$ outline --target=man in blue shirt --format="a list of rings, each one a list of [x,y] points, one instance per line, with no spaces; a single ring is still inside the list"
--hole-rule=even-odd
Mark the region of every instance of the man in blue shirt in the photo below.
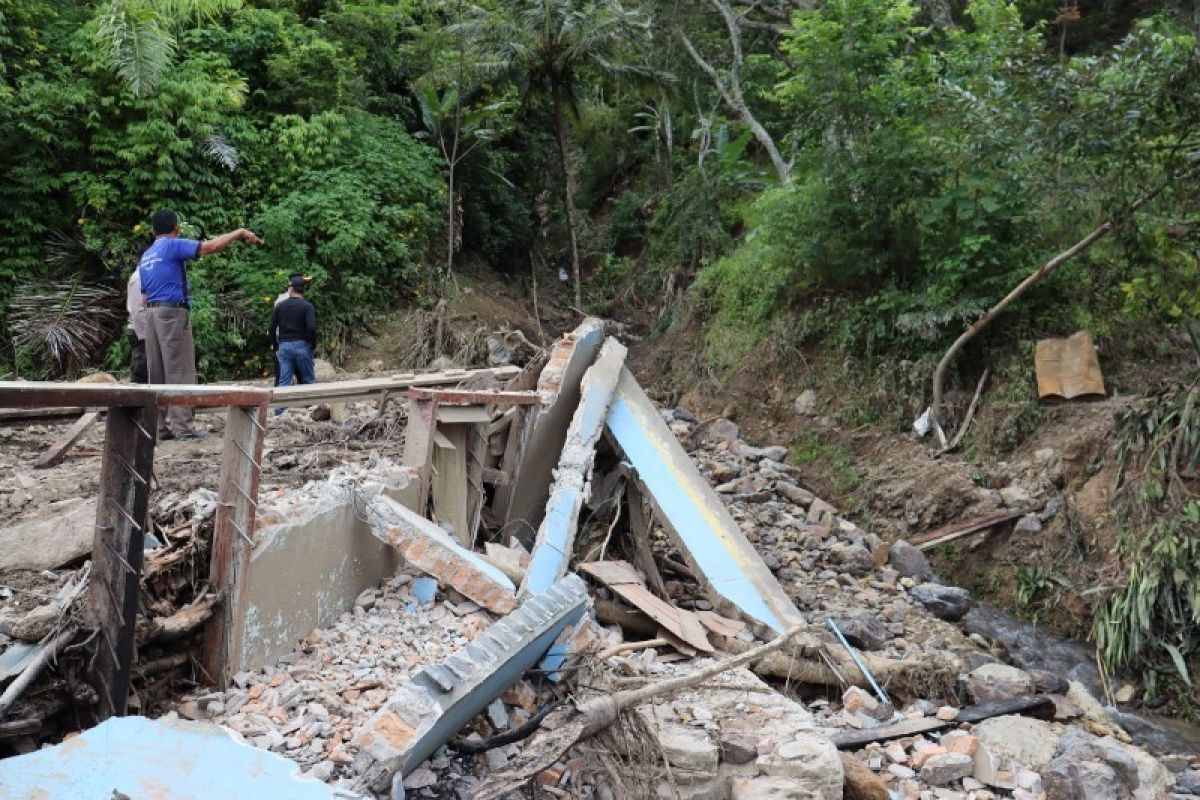
[[[196,384],[194,344],[190,324],[190,295],[185,262],[208,254],[219,253],[235,241],[262,243],[250,230],[239,229],[205,241],[179,238],[178,216],[171,210],[162,209],[152,214],[151,221],[155,239],[142,255],[138,270],[145,302],[144,319],[147,363],[150,384]],[[193,427],[194,411],[191,407],[170,406],[159,432],[162,438],[199,438],[206,435]]]

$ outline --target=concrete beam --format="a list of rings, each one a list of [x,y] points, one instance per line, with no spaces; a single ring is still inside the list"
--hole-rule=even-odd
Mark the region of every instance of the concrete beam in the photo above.
[[[523,537],[537,530],[543,513],[554,470],[566,439],[568,427],[581,396],[581,382],[584,374],[594,361],[604,339],[604,325],[601,319],[587,318],[571,333],[560,338],[553,347],[547,364],[539,376],[537,388],[542,404],[526,421],[517,455],[519,459],[506,504],[505,528]],[[524,523],[518,531],[517,520]]]
[[[604,344],[596,361],[587,371],[581,380],[581,399],[575,410],[568,428],[544,515],[540,523],[529,566],[519,592],[520,597],[538,594],[546,590],[566,573],[572,552],[580,511],[590,492],[590,482],[595,453],[626,357],[626,349],[617,339],[609,338]]]
[[[627,368],[622,372],[606,424],[645,486],[658,511],[658,516],[721,613],[740,615],[779,634],[805,620],[743,534],[723,504],[670,431],[659,412]]]
[[[451,586],[468,598],[497,614],[507,614],[516,606],[515,585],[501,571],[478,554],[459,545],[440,527],[387,497],[379,497],[367,504],[367,515],[373,534],[397,550],[406,561],[437,579],[440,584]]]
[[[588,603],[587,589],[580,577],[570,574],[542,594],[526,599],[516,610],[478,635],[472,642],[442,664],[426,666],[396,692],[356,734],[352,743],[359,751],[351,767],[373,791],[386,792],[396,774],[406,775],[429,757],[540,659],[565,628],[581,618]]]

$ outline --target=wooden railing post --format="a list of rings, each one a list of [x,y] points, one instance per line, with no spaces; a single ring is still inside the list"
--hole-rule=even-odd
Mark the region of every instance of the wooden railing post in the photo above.
[[[203,668],[205,680],[222,689],[226,689],[240,659],[242,626],[236,622],[244,612],[245,580],[253,544],[267,412],[265,405],[229,408],[226,424],[210,561],[210,585],[221,596],[221,604],[206,625],[204,636]]]
[[[93,548],[93,561],[89,593],[98,624],[97,651],[91,671],[91,680],[99,696],[98,719],[125,714],[134,649],[134,627],[138,606],[148,499],[154,454],[158,409],[151,396],[144,406],[113,406],[108,409]]]

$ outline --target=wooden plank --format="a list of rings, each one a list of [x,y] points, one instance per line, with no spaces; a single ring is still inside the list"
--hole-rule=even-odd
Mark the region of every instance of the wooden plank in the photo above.
[[[220,385],[163,384],[159,385],[0,381],[0,408],[30,408],[72,406],[113,406],[133,407],[156,403],[160,405],[221,406],[264,403],[270,395],[269,390],[250,386]]]
[[[107,419],[89,592],[98,627],[95,658],[92,663],[90,679],[99,696],[97,714],[99,720],[125,714],[134,648],[134,633],[142,569],[144,533],[157,425],[158,406],[151,402],[142,407],[110,407]]]
[[[469,390],[449,389],[434,389],[417,387],[409,390],[409,396],[424,399],[434,400],[441,406],[457,406],[480,405],[486,406],[505,405],[535,405],[542,401],[538,393],[531,391]]]
[[[941,720],[935,717],[907,720],[890,725],[867,729],[839,732],[830,737],[838,749],[853,750],[874,742],[882,742],[928,732],[958,727],[961,722],[975,723],[994,717],[1016,714],[1031,716],[1041,719],[1051,719],[1055,711],[1054,701],[1047,695],[1032,695],[961,708],[957,717],[952,720]]]
[[[59,463],[68,451],[99,418],[101,412],[91,411],[84,414],[36,461],[34,466],[39,469],[51,467]]]
[[[428,507],[434,439],[436,402],[410,397],[409,403],[403,464],[416,470],[418,477],[416,492],[416,503],[411,509],[420,515],[424,516]]]
[[[649,586],[659,597],[667,598],[667,594],[664,581],[655,562],[650,544],[650,536],[652,528],[652,514],[645,501],[643,488],[631,470],[624,468],[626,475],[626,495],[629,512],[629,531],[634,549],[634,562],[646,576]]]
[[[631,565],[623,561],[600,561],[579,564],[578,569],[591,575],[649,616],[665,629],[699,651],[711,653],[714,649],[708,638],[704,627],[692,612],[673,606],[650,593]]]
[[[450,448],[437,447],[434,451],[432,459],[433,475],[431,484],[434,520],[450,524],[458,543],[467,548],[471,547],[472,533],[469,529],[470,518],[467,463],[469,426],[465,424],[442,424],[437,429],[452,444]]]
[[[1003,510],[991,513],[963,522],[951,524],[913,538],[910,543],[919,549],[926,550],[938,545],[946,543],[1021,517],[1038,510],[1035,508],[1016,510]]]
[[[433,440],[435,448],[447,450],[456,450],[456,444],[438,429],[436,427],[433,432]]]
[[[277,388],[272,391],[271,404],[284,406],[310,404],[316,402],[345,402],[351,400],[371,398],[385,391],[395,391],[420,387],[456,384],[478,376],[492,376],[501,380],[508,379],[521,373],[517,367],[505,367],[474,369],[457,369],[420,373],[400,373],[385,377],[340,381]]]
[[[717,635],[727,637],[734,637],[747,627],[744,622],[727,618],[712,611],[697,611],[696,615],[707,629]]]
[[[485,434],[487,419],[482,423],[475,423],[467,426],[467,444],[466,463],[467,485],[467,513],[468,525],[466,547],[473,547],[477,536],[486,496],[483,475],[488,452],[488,441]]]
[[[221,598],[221,606],[205,625],[202,661],[205,679],[223,690],[228,688],[232,675],[231,665],[240,663],[241,637],[235,636],[235,621],[245,614],[246,578],[252,550],[267,412],[266,404],[258,406],[230,408],[227,417],[218,487],[218,504],[215,514],[213,540],[209,568],[209,583]]]

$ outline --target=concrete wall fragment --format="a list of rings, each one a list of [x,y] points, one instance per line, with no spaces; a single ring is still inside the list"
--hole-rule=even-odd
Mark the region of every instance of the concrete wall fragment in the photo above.
[[[542,398],[542,407],[531,413],[519,452],[522,456],[510,486],[505,522],[508,530],[531,539],[541,520],[554,469],[558,462],[571,420],[581,396],[581,384],[584,373],[594,361],[603,341],[604,324],[602,320],[587,317],[573,332],[562,337],[553,346],[548,363],[539,377],[537,389]],[[520,530],[513,523],[519,520],[525,523]]]
[[[299,490],[261,497],[254,547],[244,581],[244,613],[233,617],[230,673],[270,665],[292,650],[296,642],[316,628],[329,626],[343,613],[352,609],[356,597],[366,588],[373,587],[394,574],[402,562],[395,550],[377,539],[356,512],[356,504],[370,494],[404,495],[413,479],[397,465],[383,464],[375,466],[372,479],[335,472],[328,481],[310,483]]]
[[[581,397],[569,424],[543,518],[540,523],[529,566],[519,593],[520,597],[543,592],[566,573],[573,546],[580,510],[588,495],[596,445],[600,437],[625,360],[626,349],[617,339],[609,338],[604,344],[596,361],[587,371],[581,381]]]
[[[412,680],[400,688],[354,737],[353,745],[359,750],[351,768],[375,791],[387,791],[395,774],[407,775],[534,665],[567,626],[580,619],[589,601],[585,585],[579,577],[570,574],[542,594],[525,600],[516,610],[478,635],[471,643],[442,664],[425,666]]]
[[[440,584],[451,586],[468,598],[495,613],[502,614],[510,612],[516,605],[515,586],[501,570],[477,553],[461,546],[442,528],[387,497],[379,497],[368,503],[366,510],[372,532],[376,538],[391,545],[409,563],[437,579]]]
[[[738,614],[779,634],[805,621],[740,529],[668,428],[661,415],[627,368],[623,369],[606,423],[657,507],[661,521],[705,587],[709,597],[721,613]]]

